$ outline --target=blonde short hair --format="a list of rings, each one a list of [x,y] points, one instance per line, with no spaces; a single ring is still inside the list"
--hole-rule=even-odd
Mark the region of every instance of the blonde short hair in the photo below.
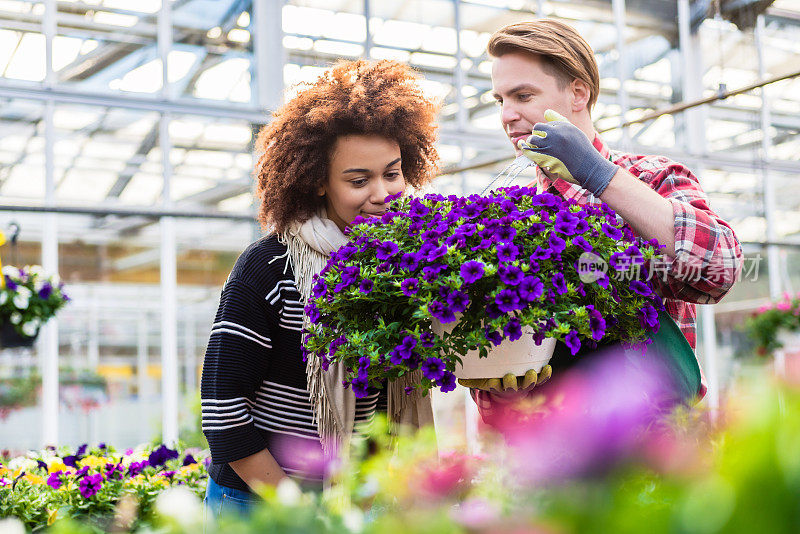
[[[547,72],[556,77],[562,89],[566,88],[575,78],[587,84],[590,89],[590,98],[587,106],[590,112],[598,98],[600,89],[600,78],[596,60],[592,48],[570,25],[548,18],[531,21],[507,25],[496,31],[489,40],[487,50],[492,57],[499,57],[510,52],[526,52],[540,57]]]

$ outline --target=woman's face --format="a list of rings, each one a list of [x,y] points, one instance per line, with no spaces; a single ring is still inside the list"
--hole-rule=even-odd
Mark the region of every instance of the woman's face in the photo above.
[[[334,221],[342,231],[358,216],[380,217],[386,210],[384,199],[388,196],[405,190],[406,185],[401,168],[401,151],[397,142],[380,136],[370,135],[346,135],[338,138],[331,151],[327,181],[320,189],[319,194],[325,197],[328,218]]]

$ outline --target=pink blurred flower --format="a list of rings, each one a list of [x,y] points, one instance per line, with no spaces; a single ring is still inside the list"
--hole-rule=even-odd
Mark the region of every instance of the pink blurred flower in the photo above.
[[[411,478],[411,482],[424,496],[439,499],[443,499],[460,493],[468,487],[474,475],[474,457],[455,452],[451,452],[438,459],[419,465],[420,475]]]
[[[564,373],[539,394],[547,396],[544,402],[546,408],[538,407],[536,417],[523,421],[510,418],[504,421],[501,430],[516,456],[515,470],[523,479],[535,485],[566,479],[606,470],[619,460],[637,450],[648,427],[677,402],[669,376],[650,354],[633,353],[629,355],[620,349],[607,351]]]
[[[473,497],[459,504],[452,510],[451,515],[454,521],[467,528],[475,530],[483,529],[496,522],[500,519],[500,511],[496,505],[480,497]]]

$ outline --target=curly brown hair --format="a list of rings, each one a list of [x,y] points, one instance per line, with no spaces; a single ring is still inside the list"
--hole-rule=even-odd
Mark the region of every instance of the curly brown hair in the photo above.
[[[274,112],[272,121],[261,129],[256,140],[256,150],[261,153],[256,166],[257,194],[260,204],[258,217],[263,226],[280,234],[294,221],[303,222],[312,216],[324,202],[317,192],[328,179],[328,168],[333,145],[340,136],[356,134],[381,136],[396,141],[401,149],[402,169],[406,182],[416,187],[432,179],[438,170],[438,155],[434,146],[438,106],[423,94],[417,75],[409,66],[390,60],[372,61],[339,61],[314,83],[306,83],[297,95]]]

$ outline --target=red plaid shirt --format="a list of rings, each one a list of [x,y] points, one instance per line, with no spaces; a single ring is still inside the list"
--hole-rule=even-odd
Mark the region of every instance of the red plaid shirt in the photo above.
[[[675,258],[671,262],[659,265],[653,279],[657,291],[663,297],[666,310],[675,321],[692,347],[696,348],[696,304],[713,304],[721,300],[739,277],[742,263],[741,247],[731,227],[709,208],[708,200],[697,178],[686,167],[663,156],[634,155],[610,149],[597,134],[593,144],[600,154],[637,177],[670,202],[673,208],[675,236]],[[561,180],[550,181],[537,166],[538,187],[543,191],[553,187],[564,199],[573,199],[582,204],[602,202],[580,186]],[[472,395],[484,420],[492,416],[492,407],[496,404],[488,392],[473,389]],[[703,375],[699,395],[701,399],[705,394],[707,385]]]

